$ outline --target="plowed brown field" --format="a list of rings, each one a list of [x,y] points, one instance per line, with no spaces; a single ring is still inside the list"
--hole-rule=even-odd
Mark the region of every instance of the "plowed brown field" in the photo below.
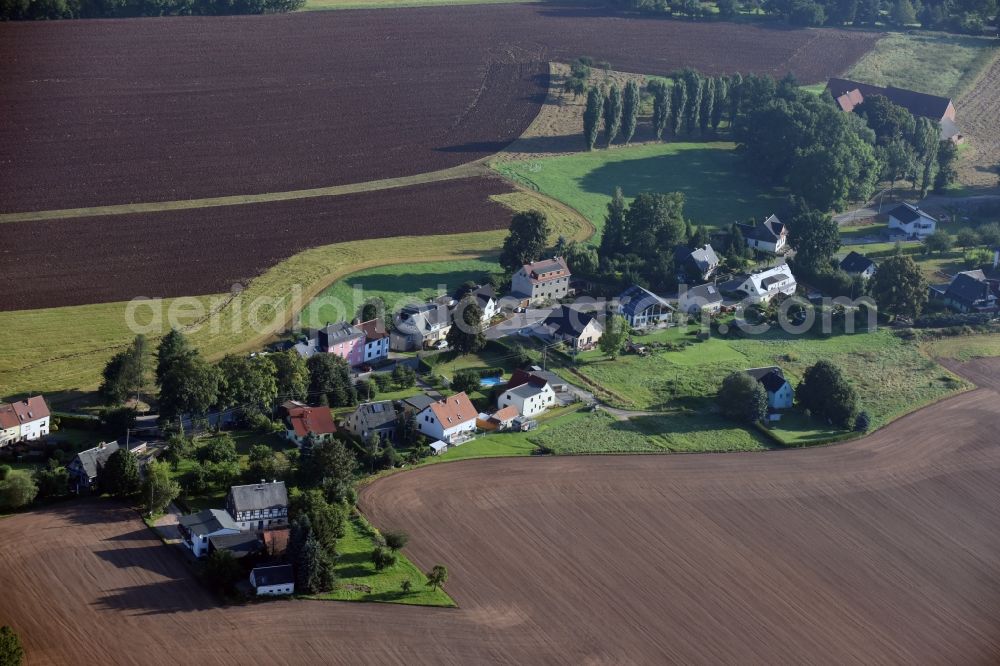
[[[686,65],[708,72],[754,71],[782,75],[791,70],[805,83],[844,71],[873,45],[877,34],[821,30],[785,30],[727,24],[703,24],[621,18],[570,8],[524,5],[329,12],[256,17],[246,16],[0,23],[0,213],[296,190],[422,173],[460,164],[496,152],[526,129],[543,101],[547,83],[547,59],[572,59],[584,54],[607,59],[619,70],[662,74]]]
[[[413,538],[407,553],[423,568],[442,561],[452,571],[447,589],[460,606],[457,610],[297,601],[218,609],[176,558],[127,510],[97,502],[64,505],[0,520],[0,618],[22,634],[31,664],[100,663],[173,664],[182,659],[202,664],[347,663],[588,663],[998,663],[1000,653],[1000,395],[983,388],[930,406],[863,440],[825,448],[754,454],[517,459],[448,463],[388,477],[363,490],[362,507],[380,527],[405,527]],[[1000,359],[965,366],[983,377],[1000,372]]]
[[[226,292],[293,254],[312,247],[351,240],[400,236],[448,234],[506,228],[510,221],[511,211],[489,199],[490,195],[513,191],[500,178],[468,178],[378,191],[257,204],[149,213],[3,224],[2,231],[9,241],[0,245],[0,284],[9,286],[0,298],[0,311],[126,300],[137,296],[165,297]]]

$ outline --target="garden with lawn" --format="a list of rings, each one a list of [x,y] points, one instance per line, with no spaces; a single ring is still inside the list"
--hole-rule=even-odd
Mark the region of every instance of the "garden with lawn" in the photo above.
[[[685,216],[695,223],[720,228],[751,218],[760,218],[774,212],[782,203],[781,193],[752,181],[741,164],[732,142],[695,142],[655,143],[606,149],[527,161],[498,162],[493,167],[506,177],[558,200],[578,210],[599,229],[603,226],[606,207],[616,187],[621,187],[626,198],[632,198],[642,192],[682,192],[685,196]]]

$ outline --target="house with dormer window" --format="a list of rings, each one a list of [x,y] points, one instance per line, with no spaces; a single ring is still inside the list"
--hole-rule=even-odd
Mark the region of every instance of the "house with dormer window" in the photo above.
[[[459,444],[472,438],[475,432],[478,412],[465,392],[463,392],[434,402],[417,414],[416,417],[417,429],[431,440],[438,440],[449,445]]]

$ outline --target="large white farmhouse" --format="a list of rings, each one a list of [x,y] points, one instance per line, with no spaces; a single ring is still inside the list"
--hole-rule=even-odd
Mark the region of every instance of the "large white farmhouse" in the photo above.
[[[476,428],[477,411],[466,394],[462,392],[457,394],[434,402],[417,414],[415,418],[419,432],[433,440],[438,440],[449,445],[459,444],[471,438]]]

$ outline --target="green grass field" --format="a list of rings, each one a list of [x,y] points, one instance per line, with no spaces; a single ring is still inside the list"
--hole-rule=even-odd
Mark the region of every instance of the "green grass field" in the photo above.
[[[876,427],[967,385],[922,354],[917,344],[899,339],[886,329],[874,332],[835,336],[827,339],[810,336],[789,336],[783,333],[733,340],[714,338],[677,352],[663,352],[645,357],[627,355],[615,360],[593,360],[580,365],[578,371],[595,383],[627,399],[614,406],[636,410],[668,410],[686,407],[703,412],[710,407],[719,384],[730,371],[778,364],[795,386],[806,367],[821,359],[828,359],[839,365],[859,392],[862,408],[869,412]]]
[[[374,545],[372,528],[360,517],[354,515],[348,522],[345,536],[337,541],[338,556],[336,564],[337,588],[328,594],[310,595],[305,598],[347,601],[387,602],[414,605],[455,607],[454,601],[441,589],[434,590],[426,585],[426,576],[402,553],[397,553],[398,560],[395,565],[380,572],[376,570],[371,560]],[[402,591],[401,586],[407,579],[413,587],[408,593]]]
[[[1000,334],[991,334],[989,335],[955,336],[942,338],[925,342],[924,349],[933,357],[949,358],[961,361],[968,361],[978,358],[993,357],[1000,356]]]
[[[780,202],[778,193],[752,182],[740,164],[732,142],[710,142],[706,143],[663,143],[607,149],[535,160],[495,163],[494,168],[507,177],[550,196],[578,210],[598,228],[602,227],[607,206],[616,186],[620,186],[627,198],[645,191],[661,193],[679,191],[686,196],[685,215],[695,223],[721,227],[752,217],[759,217],[772,213]]]
[[[622,421],[603,411],[585,413],[580,411],[577,418],[534,436],[537,443],[560,455],[587,454],[748,451],[766,449],[766,439],[760,434],[737,426],[715,415],[691,412],[676,412],[646,416],[638,416]]]
[[[391,311],[413,300],[424,301],[439,294],[439,287],[443,287],[442,293],[451,294],[466,281],[481,281],[486,274],[501,270],[494,257],[459,260],[392,265],[379,267],[359,272],[337,282],[324,290],[303,309],[301,316],[302,326],[316,328],[331,322],[352,319],[357,309],[367,298],[380,297]]]
[[[996,53],[997,43],[995,39],[947,34],[915,33],[893,33],[877,42],[874,49],[860,59],[846,75],[849,78],[878,85],[890,85],[953,98],[958,97]]]

